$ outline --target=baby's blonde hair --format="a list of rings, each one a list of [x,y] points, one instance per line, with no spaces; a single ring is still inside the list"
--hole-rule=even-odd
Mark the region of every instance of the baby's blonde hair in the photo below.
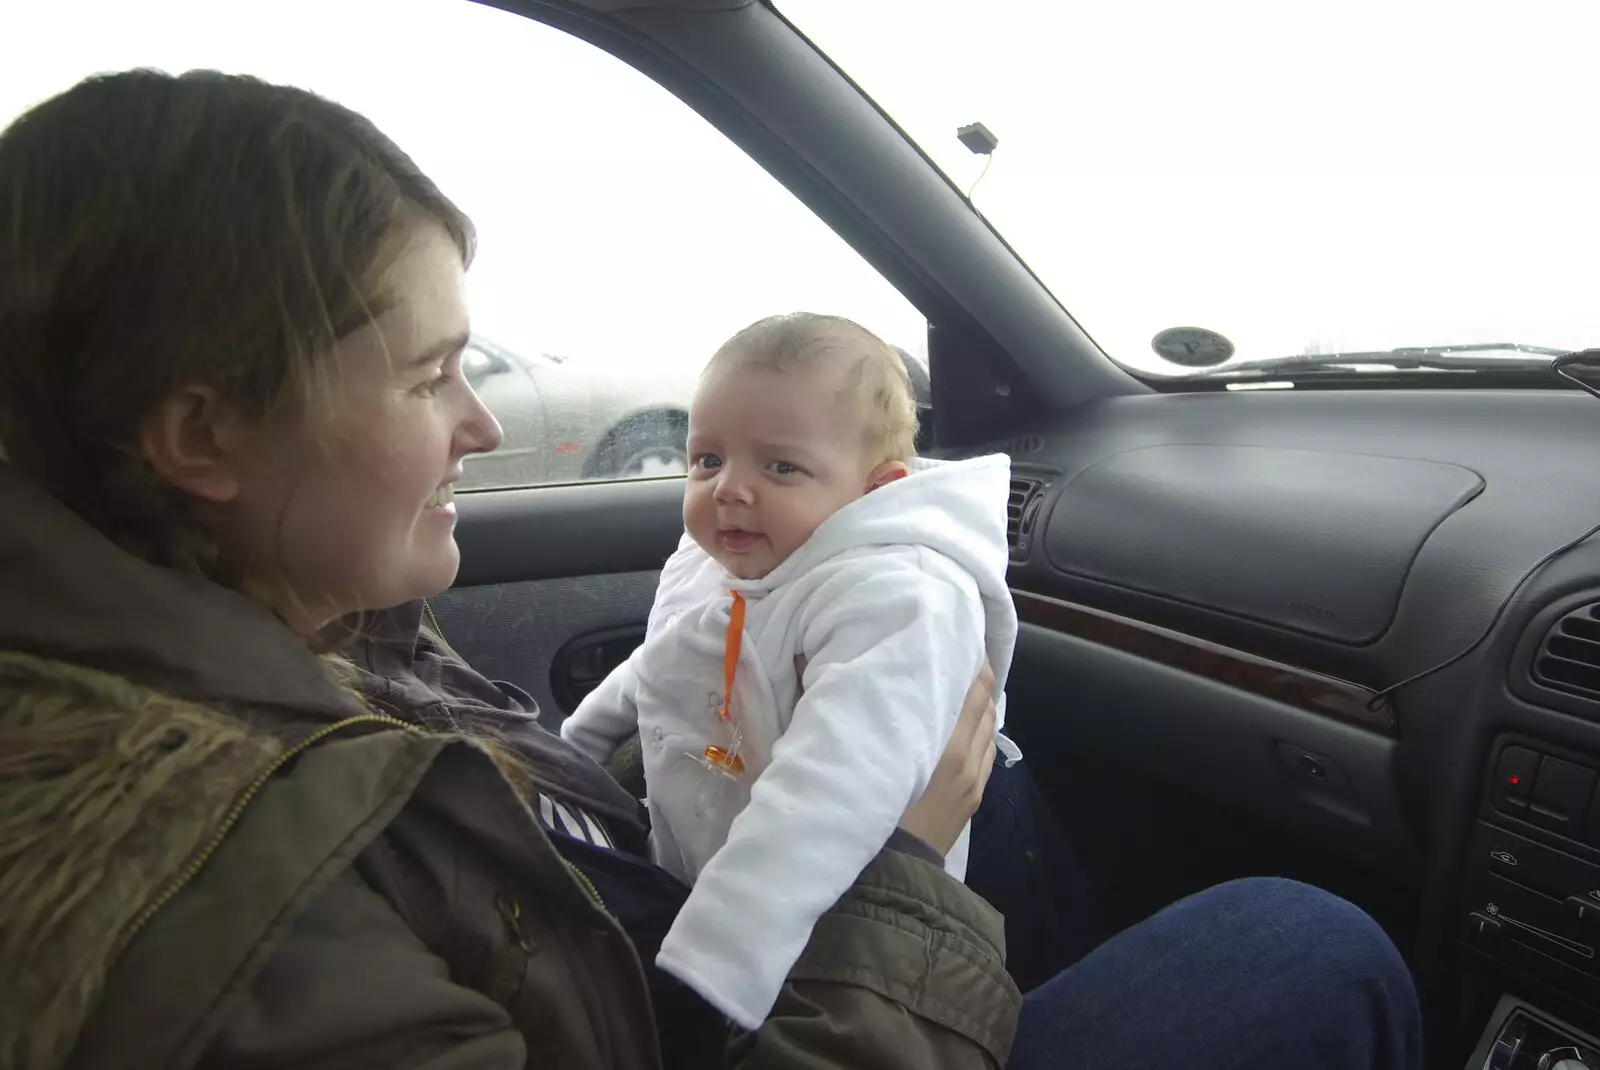
[[[853,359],[846,390],[854,396],[862,422],[866,448],[874,463],[893,460],[908,461],[914,456],[917,427],[916,404],[908,373],[899,354],[871,331],[844,317],[801,312],[763,318],[738,332],[717,350],[702,373],[701,382],[731,370],[754,367],[772,371],[812,368],[829,359]]]

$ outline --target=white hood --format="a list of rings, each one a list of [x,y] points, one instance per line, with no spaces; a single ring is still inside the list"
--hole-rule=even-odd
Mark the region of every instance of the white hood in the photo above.
[[[880,545],[921,545],[949,557],[975,577],[987,595],[990,586],[1004,590],[1009,551],[1006,533],[1006,511],[1010,490],[1010,458],[1002,453],[958,461],[944,461],[925,458],[912,458],[908,475],[871,492],[828,518],[799,549],[764,578],[757,580],[728,579],[729,588],[761,594],[811,570],[818,564],[847,550]]]
[[[1004,690],[1018,633],[1017,612],[1007,582],[1010,549],[1007,537],[1007,506],[1010,494],[1011,462],[1006,454],[994,454],[958,461],[913,458],[908,475],[873,491],[828,518],[801,547],[767,576],[751,581],[724,575],[721,583],[728,589],[759,596],[806,575],[820,564],[845,552],[877,546],[923,546],[948,558],[974,578],[985,608],[985,647],[995,677],[1000,726],[1004,723]],[[996,743],[1008,767],[1022,757],[1014,742],[1000,734]]]

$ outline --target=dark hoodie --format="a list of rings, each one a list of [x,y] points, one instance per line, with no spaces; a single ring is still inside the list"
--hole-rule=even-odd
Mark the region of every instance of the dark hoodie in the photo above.
[[[461,716],[466,706],[432,707],[426,730],[399,718],[407,675],[365,669],[385,682],[372,709],[345,689],[269,614],[240,595],[134,560],[0,462],[0,978],[0,1067],[360,1066],[646,1068],[662,1065],[643,971],[633,945],[475,741],[432,725],[433,713]],[[1003,968],[1000,919],[977,898],[924,860],[886,850],[818,926],[770,1020],[756,1033],[730,1036],[722,1066],[975,1067],[1003,1063],[1014,1027],[1018,996]],[[625,829],[637,805],[593,767],[557,753],[530,722],[499,722],[525,753],[544,755],[541,778]]]
[[[516,749],[527,762],[538,789],[602,820],[623,849],[637,854],[644,851],[646,829],[644,808],[596,763],[541,726],[536,701],[515,685],[490,681],[472,669],[423,623],[424,602],[416,601],[374,616],[362,626],[363,639],[347,651],[358,672],[357,686],[372,704],[393,716],[436,730],[492,734]]]

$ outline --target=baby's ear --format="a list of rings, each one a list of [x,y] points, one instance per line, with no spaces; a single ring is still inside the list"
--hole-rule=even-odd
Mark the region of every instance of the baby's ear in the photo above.
[[[868,478],[867,493],[906,476],[909,471],[907,464],[901,460],[883,462],[873,469]]]

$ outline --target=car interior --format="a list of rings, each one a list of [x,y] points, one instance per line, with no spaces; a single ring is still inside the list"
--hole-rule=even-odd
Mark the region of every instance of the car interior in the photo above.
[[[489,5],[552,26],[620,59],[683,101],[786,187],[927,318],[922,452],[950,459],[1003,451],[1013,459],[1010,582],[1022,628],[1008,689],[1007,726],[1120,929],[1210,884],[1255,874],[1298,878],[1344,896],[1374,915],[1406,956],[1424,1002],[1431,1066],[1581,1070],[1600,1056],[1600,538],[1600,467],[1593,454],[1600,404],[1577,365],[1561,376],[1546,366],[1430,376],[1399,361],[1367,375],[1287,370],[1269,386],[1204,375],[1138,376],[1111,359],[991,224],[881,107],[772,3],[747,0],[497,0]],[[642,641],[659,569],[681,537],[681,476],[474,490],[458,496],[461,575],[430,607],[447,641],[483,672],[531,691],[552,727]]]
[[[1261,873],[1304,879],[1349,898],[1381,921],[1407,957],[1423,997],[1434,1066],[1539,1066],[1592,1057],[1600,1003],[1600,544],[1583,540],[1600,520],[1600,469],[1591,455],[1600,402],[1564,378],[1450,377],[1440,386],[1395,373],[1295,382],[1293,389],[1231,390],[1216,382],[1140,380],[1111,362],[964,197],[875,104],[772,6],[736,1],[497,4],[560,28],[620,57],[688,103],[786,185],[927,315],[931,403],[924,411],[926,453],[951,458],[1003,450],[1013,458],[1010,580],[1023,628],[1008,691],[1008,726],[1121,926],[1220,880]],[[433,608],[449,640],[485,672],[528,687],[557,721],[641,640],[657,570],[681,534],[678,479],[485,491],[460,497],[462,576]]]

